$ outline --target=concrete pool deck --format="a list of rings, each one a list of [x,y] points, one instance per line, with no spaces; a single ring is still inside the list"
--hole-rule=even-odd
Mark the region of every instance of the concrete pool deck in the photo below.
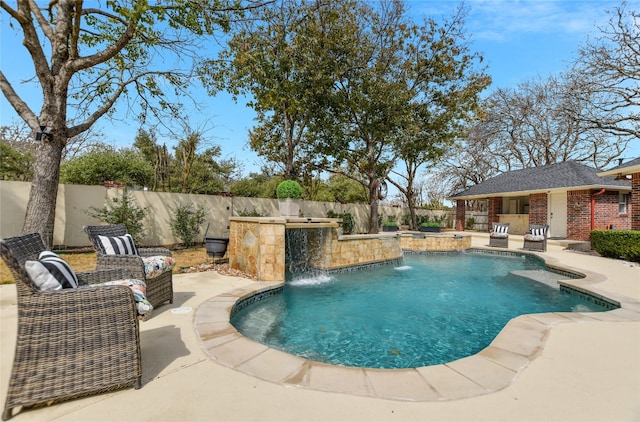
[[[445,368],[458,373],[460,384],[438,383],[438,374],[418,378],[418,382],[429,385],[420,394],[430,392],[433,397],[415,397],[420,390],[404,378],[387,377],[388,371],[377,371],[380,376],[352,377],[350,368],[326,367],[298,380],[318,384],[297,388],[288,366],[289,361],[273,351],[257,353],[268,359],[258,366],[251,363],[256,353],[251,347],[231,348],[233,341],[242,341],[229,332],[226,341],[220,331],[224,323],[220,309],[209,305],[226,301],[225,310],[238,297],[256,289],[255,281],[208,272],[177,275],[174,279],[175,304],[159,307],[149,320],[140,323],[144,386],[138,390],[128,389],[18,413],[13,421],[159,421],[170,420],[193,421],[302,421],[507,420],[580,420],[627,421],[640,420],[640,265],[565,251],[561,242],[550,241],[548,252],[539,254],[550,263],[588,273],[592,282],[588,289],[624,303],[621,310],[602,313],[600,317],[555,315],[551,318],[527,316],[511,321],[518,328],[524,319],[534,318],[536,326],[544,326],[544,333],[524,334],[509,345],[499,344],[495,348],[508,351],[506,361],[497,356],[464,358],[468,360],[483,359],[479,365],[459,361]],[[0,289],[0,399],[4,402],[15,342],[16,320],[15,285],[2,285]],[[271,382],[246,374],[247,366],[265,378],[274,374],[287,382]],[[474,232],[472,247],[485,247],[489,237]],[[510,250],[522,248],[521,236],[510,236]],[[484,385],[497,374],[498,381],[509,378],[505,385]],[[222,356],[211,349],[229,350],[226,362],[216,361]],[[540,347],[531,354],[530,342],[537,337]],[[398,391],[405,391],[405,397],[391,398]],[[319,384],[334,392],[318,391]],[[468,398],[452,397],[466,391]],[[529,350],[510,351],[514,346]]]

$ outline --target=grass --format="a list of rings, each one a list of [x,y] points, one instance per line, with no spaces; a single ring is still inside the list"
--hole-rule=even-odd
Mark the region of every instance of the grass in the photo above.
[[[176,258],[177,263],[173,273],[178,273],[185,268],[195,266],[212,261],[207,255],[205,247],[192,247],[184,249],[176,249],[172,250],[173,257]],[[71,266],[74,271],[78,272],[95,270],[96,258],[95,252],[82,252],[78,253],[66,252],[60,252],[60,256]],[[15,282],[8,268],[3,261],[0,261],[0,284],[11,284]]]

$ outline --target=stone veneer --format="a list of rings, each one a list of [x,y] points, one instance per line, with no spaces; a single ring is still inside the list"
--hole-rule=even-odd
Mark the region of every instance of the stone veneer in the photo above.
[[[337,219],[293,219],[262,217],[231,217],[230,222],[230,237],[227,251],[231,268],[241,271],[261,281],[284,281],[286,269],[285,251],[286,247],[285,229],[300,229],[309,230],[309,242],[312,246],[310,266],[317,269],[328,270],[395,260],[402,257],[404,250],[427,251],[449,251],[466,249],[471,246],[471,236],[455,236],[446,233],[426,235],[422,233],[387,233],[339,236]]]

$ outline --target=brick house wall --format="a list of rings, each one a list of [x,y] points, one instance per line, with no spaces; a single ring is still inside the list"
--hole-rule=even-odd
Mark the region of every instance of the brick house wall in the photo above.
[[[630,203],[631,223],[631,230],[636,230],[640,231],[640,173],[633,173],[632,176],[632,190]]]
[[[604,194],[595,196],[595,224],[594,229],[598,230],[609,229],[612,225],[615,230],[631,230],[631,220],[629,217],[629,206],[626,214],[619,214],[619,194],[616,190],[611,192],[607,191]]]
[[[544,225],[547,224],[547,193],[539,193],[537,194],[529,194],[529,223],[532,224]]]
[[[592,196],[599,192],[596,190],[578,190],[567,192],[567,238],[575,240],[590,241],[591,223],[591,201],[593,196],[595,203],[594,228],[598,230],[606,229],[612,225],[617,230],[627,230],[631,229],[632,220],[631,216],[637,216],[632,210],[639,209],[630,204],[628,206],[627,214],[619,214],[619,200],[617,191],[605,191],[603,194]]]
[[[491,232],[494,221],[495,223],[499,222],[499,216],[502,212],[502,197],[490,197],[488,204],[488,231]]]
[[[567,238],[569,239],[587,241],[590,239],[591,211],[591,207],[590,203],[591,199],[591,191],[588,190],[567,191]]]

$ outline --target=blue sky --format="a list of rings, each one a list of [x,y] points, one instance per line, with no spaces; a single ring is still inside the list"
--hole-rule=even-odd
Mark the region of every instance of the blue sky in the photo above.
[[[467,0],[465,4],[469,9],[467,20],[467,34],[471,35],[473,50],[482,53],[494,82],[487,92],[499,88],[515,86],[520,82],[539,77],[545,77],[568,69],[570,62],[575,58],[578,47],[591,35],[597,34],[597,26],[606,22],[607,16],[604,11],[611,10],[621,2],[617,1],[593,0],[589,1],[505,0]],[[245,175],[260,168],[260,159],[246,147],[248,130],[252,127],[254,114],[242,100],[235,104],[228,95],[221,94],[207,100],[207,109],[202,113],[191,113],[191,123],[193,128],[207,128],[206,135],[211,142],[221,146],[223,157],[236,157],[243,163]],[[18,82],[32,77],[34,71],[15,31],[10,28],[7,16],[4,12],[1,20],[0,66],[17,91],[37,113],[40,107],[38,91]],[[137,122],[113,122],[103,119],[97,123],[96,128],[103,133],[105,142],[120,146],[130,145],[138,129]],[[448,16],[460,3],[456,1],[426,0],[407,0],[407,4],[416,21],[426,17]],[[4,97],[0,95],[0,124],[5,125],[17,120],[17,116]],[[624,157],[640,157],[640,141],[636,140]],[[640,10],[640,0],[628,1],[628,9]],[[168,147],[175,145],[175,139],[160,137],[159,142],[166,142]]]

